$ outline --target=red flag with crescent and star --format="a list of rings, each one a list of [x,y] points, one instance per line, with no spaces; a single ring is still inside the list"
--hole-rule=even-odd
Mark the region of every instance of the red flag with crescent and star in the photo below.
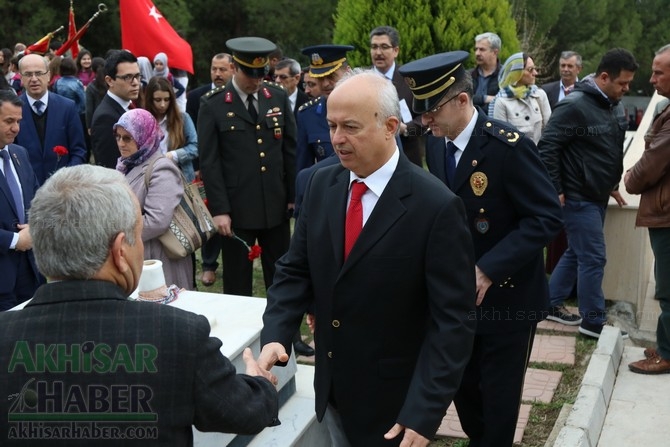
[[[193,58],[191,46],[187,41],[180,37],[156,7],[151,0],[120,0],[120,9],[122,48],[129,50],[136,56],[144,56],[152,60],[157,53],[164,52],[168,57],[168,67],[181,69],[193,74]]]

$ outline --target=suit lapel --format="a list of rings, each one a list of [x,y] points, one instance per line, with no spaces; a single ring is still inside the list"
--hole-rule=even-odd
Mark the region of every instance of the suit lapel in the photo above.
[[[343,265],[341,275],[345,273],[373,248],[379,241],[407,210],[401,200],[411,193],[410,167],[408,159],[401,155],[396,169],[364,227],[349,256]],[[342,218],[342,226],[344,226],[344,218]],[[341,237],[343,241],[343,229]]]
[[[18,211],[12,194],[6,179],[6,175],[12,175],[12,173],[6,173],[0,177],[0,189],[6,198],[15,216],[18,218]],[[23,180],[19,173],[20,171],[16,165],[15,160],[16,154],[11,150],[11,146],[8,144],[8,151],[9,149],[11,163],[13,164],[15,169],[19,175],[18,181],[23,182],[20,184],[24,185]],[[24,209],[25,207],[25,193],[22,193],[22,199],[24,202]]]
[[[331,236],[332,249],[336,259],[336,265],[341,265],[343,261],[344,249],[344,232],[346,213],[346,207],[349,184],[349,170],[343,169],[336,177],[336,181],[327,189],[324,198],[324,202],[334,204],[328,208],[328,214],[327,218]]]

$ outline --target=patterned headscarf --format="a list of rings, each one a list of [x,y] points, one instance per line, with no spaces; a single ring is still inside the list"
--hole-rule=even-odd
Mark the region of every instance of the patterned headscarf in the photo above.
[[[153,72],[153,76],[162,77],[167,78],[169,71],[168,62],[168,58],[166,54],[162,52],[155,55],[154,60],[154,66],[157,60],[163,63],[163,70],[158,70],[154,67]]]
[[[507,59],[500,72],[499,77],[499,83],[500,91],[498,96],[521,99],[527,98],[533,92],[538,88],[535,86],[517,85],[523,76],[525,64],[524,57],[524,53],[520,52],[512,55]]]
[[[129,133],[135,141],[138,147],[138,151],[128,157],[119,157],[116,168],[120,172],[127,174],[132,168],[141,164],[155,154],[164,135],[157,122],[151,113],[143,109],[137,108],[125,112],[113,126],[114,131],[117,127],[121,127]]]

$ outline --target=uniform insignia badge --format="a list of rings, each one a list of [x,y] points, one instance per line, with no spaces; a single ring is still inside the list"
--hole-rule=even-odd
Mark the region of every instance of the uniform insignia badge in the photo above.
[[[326,157],[325,156],[325,148],[322,147],[324,146],[319,145],[316,149],[317,157],[322,158]]]
[[[313,53],[311,56],[312,65],[319,65],[323,64],[323,60],[319,54],[317,53]]]
[[[477,171],[471,175],[470,180],[470,185],[474,194],[479,197],[483,195],[488,185],[488,180],[487,175],[480,171]]]
[[[478,232],[481,234],[486,234],[490,228],[490,224],[488,219],[485,215],[485,210],[482,208],[478,217],[475,218],[474,222],[477,233]]]
[[[232,103],[233,101],[233,99],[232,92],[228,91],[230,92],[226,92],[225,98],[225,102],[228,103]]]
[[[262,89],[264,97],[267,99],[271,98],[272,96],[271,92],[266,88],[265,87]]]
[[[416,82],[413,78],[409,77],[405,78],[405,80],[406,82],[410,88],[415,88],[416,86]]]
[[[508,141],[511,142],[516,142],[519,138],[520,136],[518,132],[509,132],[506,136]]]
[[[278,140],[282,138],[282,129],[280,128],[275,128],[274,131],[274,138]]]
[[[278,107],[274,107],[272,110],[272,112],[279,112],[280,110],[280,108]]]
[[[233,112],[228,112],[226,116],[230,118],[230,117],[234,117],[235,115],[235,113]]]

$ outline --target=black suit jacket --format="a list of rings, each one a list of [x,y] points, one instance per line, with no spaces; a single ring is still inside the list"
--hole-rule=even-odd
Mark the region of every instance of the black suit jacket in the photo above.
[[[561,88],[560,85],[560,81],[555,81],[542,85],[541,87],[546,93],[548,98],[551,109],[554,110],[555,106],[559,101],[559,96]]]
[[[383,434],[397,422],[415,430],[430,439],[434,435],[457,388],[471,350],[474,328],[474,269],[471,239],[467,230],[461,201],[436,179],[401,155],[398,166],[365,225],[347,260],[343,261],[344,229],[350,172],[338,164],[317,170],[313,176],[298,219],[289,251],[278,261],[274,284],[269,288],[261,343],[280,342],[290,352],[292,338],[306,310],[311,307],[316,315],[316,414],[321,421],[330,398],[335,401],[343,421],[344,429],[352,445],[369,447],[398,445],[401,439],[389,442],[383,440]]]
[[[16,226],[19,221],[19,217],[13,197],[4,176],[0,172],[0,270],[3,278],[0,282],[0,310],[10,308],[29,298],[41,281],[41,277],[35,264],[32,250],[25,252],[18,252],[9,248],[14,235],[18,231]],[[11,143],[8,147],[11,160],[17,173],[22,190],[25,215],[24,222],[28,222],[27,218],[32,200],[38,187],[38,181],[31,165],[26,149]],[[34,284],[34,289],[25,291],[17,289],[17,277],[32,277]]]
[[[126,110],[118,103],[107,94],[95,111],[92,119],[91,128],[91,137],[92,151],[97,165],[103,166],[108,168],[115,169],[117,161],[120,155],[116,141],[113,134],[113,126]]]
[[[112,446],[193,446],[192,424],[199,430],[253,434],[274,423],[278,410],[277,393],[272,384],[264,378],[236,374],[235,367],[220,352],[221,340],[209,336],[210,327],[205,317],[168,306],[128,300],[122,290],[110,282],[90,280],[57,282],[43,285],[22,311],[0,313],[0,361],[4,368],[0,390],[3,396],[0,408],[5,417],[0,424],[0,439],[6,444],[9,434],[18,433],[19,423],[8,421],[8,416],[18,418],[37,417],[42,430],[70,424],[46,421],[38,417],[60,412],[90,417],[94,421],[104,421],[115,412],[124,422],[99,422],[98,426],[108,429],[104,444]],[[78,446],[91,445],[91,439],[56,440],[44,438],[8,443],[12,445]],[[128,427],[142,427],[156,438],[140,439],[113,437],[111,429],[125,437]],[[81,430],[94,424],[88,422],[73,424]],[[40,345],[47,349],[45,356],[38,354]],[[47,403],[54,406],[50,411],[42,407]],[[37,361],[47,359],[41,367]]]
[[[468,224],[473,239],[477,264],[493,283],[486,293],[484,300],[477,310],[478,322],[477,333],[502,333],[517,330],[545,319],[548,308],[548,286],[544,271],[543,248],[558,233],[562,225],[562,212],[556,192],[540,159],[534,143],[507,123],[489,118],[479,109],[479,114],[473,133],[458,163],[452,190],[465,202]],[[431,136],[427,139],[426,160],[429,170],[441,180],[446,182],[446,139]]]
[[[212,84],[211,83],[199,87],[190,91],[187,95],[186,112],[188,113],[197,129],[197,122],[201,99],[203,95],[212,90]]]
[[[400,135],[403,150],[410,160],[419,166],[423,166],[422,158],[425,151],[425,139],[423,135],[421,120],[421,115],[415,113],[412,109],[413,96],[409,87],[398,71],[399,66],[396,66],[392,79],[392,82],[396,89],[400,100],[404,99],[408,107],[412,114],[413,119],[410,123],[406,123],[408,136]]]

